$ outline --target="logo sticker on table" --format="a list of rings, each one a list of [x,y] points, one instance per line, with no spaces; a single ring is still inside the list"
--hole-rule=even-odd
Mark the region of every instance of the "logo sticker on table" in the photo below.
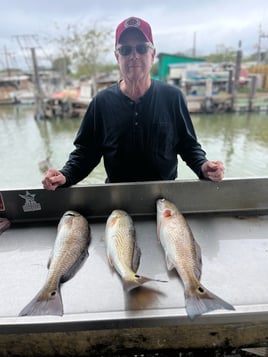
[[[41,204],[35,201],[35,194],[32,194],[28,191],[26,191],[25,195],[20,195],[22,194],[18,195],[25,200],[25,204],[22,207],[24,212],[28,212],[41,210]]]

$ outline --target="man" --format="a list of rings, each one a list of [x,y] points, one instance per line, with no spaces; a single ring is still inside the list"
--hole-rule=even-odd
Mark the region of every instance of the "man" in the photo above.
[[[103,156],[107,177],[106,182],[130,182],[160,180],[174,180],[177,175],[178,153],[191,169],[196,173],[199,178],[221,181],[224,175],[224,167],[222,162],[208,160],[197,139],[184,97],[179,89],[159,81],[151,80],[150,72],[155,56],[155,49],[150,25],[140,18],[132,17],[120,23],[116,29],[115,42],[115,55],[123,78],[116,84],[98,93],[91,102],[82,122],[74,143],[76,149],[70,154],[69,159],[61,170],[49,169],[42,182],[45,189],[54,190],[59,186],[66,187],[77,183],[87,176],[98,164]]]

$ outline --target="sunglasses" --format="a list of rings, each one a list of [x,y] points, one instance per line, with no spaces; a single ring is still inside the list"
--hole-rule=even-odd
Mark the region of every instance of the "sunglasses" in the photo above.
[[[147,53],[149,49],[153,49],[153,46],[149,44],[137,44],[136,46],[124,45],[122,45],[116,48],[117,51],[123,56],[128,56],[135,50],[137,54],[143,55]]]

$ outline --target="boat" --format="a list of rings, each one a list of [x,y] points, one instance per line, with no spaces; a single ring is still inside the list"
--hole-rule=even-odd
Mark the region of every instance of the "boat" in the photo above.
[[[12,95],[12,93],[5,91],[1,90],[0,93],[0,105],[10,105],[17,104],[18,102],[15,96]]]
[[[32,84],[31,84],[29,76],[25,75],[16,75],[12,76],[8,75],[9,76],[1,76],[0,79],[0,104],[16,104],[20,103],[20,99],[17,97],[22,97],[31,92]],[[33,96],[33,94],[30,95]]]
[[[226,179],[219,183],[202,180],[186,180],[113,184],[81,185],[49,191],[39,188],[0,189],[0,217],[8,222],[0,235],[1,294],[0,315],[0,355],[69,356],[119,355],[124,351],[147,351],[213,349],[217,348],[234,349],[266,346],[268,326],[268,291],[267,287],[268,265],[268,177],[260,178],[242,178]],[[203,262],[201,282],[209,289],[234,306],[235,310],[216,310],[190,320],[186,314],[183,288],[175,273],[167,271],[164,254],[156,235],[156,200],[162,197],[173,201],[184,215],[191,227],[195,238],[201,247]],[[87,218],[91,227],[91,240],[88,259],[76,275],[62,286],[62,295],[64,310],[64,316],[18,316],[20,311],[36,293],[46,275],[46,266],[49,253],[53,245],[58,222],[63,213],[69,209],[77,210]],[[124,209],[132,216],[136,229],[138,243],[141,249],[142,257],[138,273],[168,281],[167,283],[151,282],[130,293],[124,293],[120,279],[109,267],[105,253],[104,234],[106,219],[114,208]]]
[[[30,89],[26,89],[28,90],[18,90],[14,92],[14,96],[16,97],[18,104],[25,105],[34,105],[35,103],[35,98],[34,91]]]
[[[56,117],[65,118],[82,118],[85,113],[89,103],[91,99],[89,97],[83,96],[81,97],[79,90],[73,89],[75,90],[65,90],[52,94],[45,102],[45,110],[44,110],[46,118],[51,119]]]

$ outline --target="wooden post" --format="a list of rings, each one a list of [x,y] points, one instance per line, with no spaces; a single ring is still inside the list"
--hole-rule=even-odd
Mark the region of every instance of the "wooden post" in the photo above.
[[[33,65],[34,75],[34,85],[35,105],[35,119],[40,119],[44,118],[45,114],[44,111],[43,94],[39,79],[39,76],[37,62],[35,51],[35,48],[31,48],[32,61]]]
[[[251,77],[250,87],[249,96],[248,109],[250,113],[253,109],[253,99],[254,99],[256,92],[256,90],[257,76],[255,75]]]
[[[228,94],[232,94],[233,80],[233,69],[230,69],[229,72],[228,81],[228,85],[227,90]]]
[[[236,62],[235,67],[234,76],[232,90],[232,102],[231,106],[232,110],[234,110],[236,102],[237,90],[239,81],[241,65],[242,58],[241,41],[239,41],[238,49],[236,58]]]

